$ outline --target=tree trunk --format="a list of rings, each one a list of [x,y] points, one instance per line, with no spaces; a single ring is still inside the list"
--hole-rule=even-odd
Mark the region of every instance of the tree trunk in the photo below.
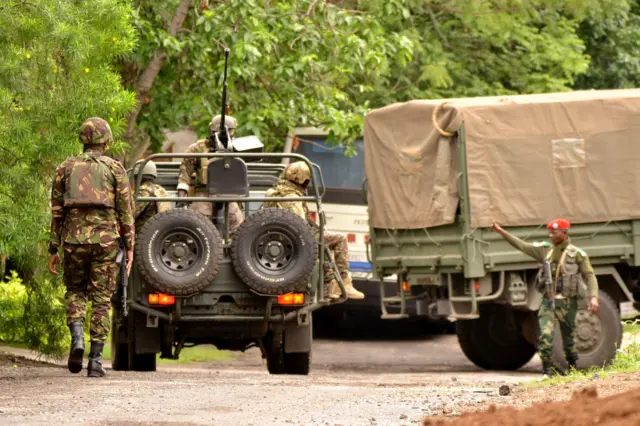
[[[163,66],[166,58],[166,52],[159,50],[155,52],[147,66],[140,76],[135,87],[138,102],[134,110],[129,114],[124,139],[128,141],[133,147],[125,159],[125,165],[127,168],[132,166],[138,158],[142,155],[149,145],[149,138],[146,134],[142,134],[135,129],[136,122],[143,107],[148,101],[148,95],[158,74]],[[169,25],[168,32],[170,36],[175,37],[182,26],[187,16],[193,0],[181,0]]]

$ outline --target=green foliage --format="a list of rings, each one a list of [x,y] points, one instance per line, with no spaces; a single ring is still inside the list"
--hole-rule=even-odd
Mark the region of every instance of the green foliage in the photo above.
[[[629,8],[629,0],[564,0],[560,1],[542,0],[445,0],[371,0],[365,1],[289,0],[226,2],[211,2],[209,7],[191,9],[181,32],[170,38],[164,30],[177,2],[173,0],[151,2],[137,0],[136,23],[140,41],[133,61],[126,61],[121,70],[133,88],[135,80],[126,75],[139,75],[153,53],[162,48],[168,59],[147,98],[149,102],[137,124],[151,135],[158,150],[164,128],[172,130],[190,124],[204,137],[209,119],[220,110],[222,55],[224,46],[231,49],[230,95],[232,113],[239,118],[238,135],[255,134],[265,141],[270,150],[280,149],[288,131],[295,126],[323,126],[331,131],[332,140],[350,141],[362,134],[363,117],[368,110],[395,102],[417,99],[543,92],[570,90],[576,77],[586,72],[589,63],[584,44],[577,32],[582,21],[602,22]]]
[[[24,310],[27,299],[26,290],[20,279],[14,271],[8,282],[0,282],[0,342],[5,343],[20,343],[24,342],[24,330],[23,326],[24,316]]]
[[[121,133],[126,115],[135,102],[133,94],[122,89],[118,74],[112,69],[111,62],[129,53],[135,44],[135,33],[130,21],[131,9],[125,2],[118,0],[67,1],[45,0],[35,2],[5,0],[0,7],[0,132],[0,227],[0,255],[7,255],[23,274],[29,293],[29,309],[25,313],[27,326],[37,327],[28,332],[48,334],[51,324],[64,321],[52,304],[44,303],[51,294],[56,294],[61,283],[46,281],[42,276],[45,263],[45,248],[50,218],[48,199],[51,178],[57,165],[67,156],[79,153],[83,147],[77,142],[78,127],[83,120],[92,116],[101,116],[108,120],[116,134]],[[58,336],[54,333],[41,338],[29,333],[26,337],[46,350],[57,347],[52,341]],[[38,319],[56,315],[50,325],[41,324]],[[114,145],[116,149],[122,149],[122,141]]]
[[[618,7],[611,10],[611,14],[604,19],[591,18],[582,23],[579,33],[586,46],[586,52],[591,58],[590,66],[586,73],[578,77],[574,88],[579,89],[605,89],[632,88],[640,86],[640,2],[634,1],[631,8]]]

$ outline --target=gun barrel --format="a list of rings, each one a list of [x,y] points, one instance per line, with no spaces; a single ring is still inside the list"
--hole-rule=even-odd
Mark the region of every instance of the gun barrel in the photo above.
[[[227,88],[228,84],[227,81],[228,59],[230,51],[229,48],[225,48],[224,54],[225,56],[225,62],[223,78],[223,86],[221,112],[221,117],[219,135],[219,139],[225,148],[228,148],[228,143],[229,139],[226,128],[226,116],[227,94]]]

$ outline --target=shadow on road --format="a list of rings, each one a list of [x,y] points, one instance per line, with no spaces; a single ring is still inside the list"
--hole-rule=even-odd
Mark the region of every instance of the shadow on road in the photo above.
[[[376,340],[380,341],[427,340],[439,335],[455,333],[455,325],[447,321],[430,321],[423,319],[382,320],[379,316],[368,314],[353,314],[341,313],[337,315],[320,312],[314,313],[314,337],[318,338],[353,341],[367,341]]]

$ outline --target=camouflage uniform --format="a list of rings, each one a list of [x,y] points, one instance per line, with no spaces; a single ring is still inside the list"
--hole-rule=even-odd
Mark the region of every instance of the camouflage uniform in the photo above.
[[[301,183],[310,179],[310,171],[305,162],[295,162],[288,166],[282,178],[271,188],[266,193],[266,197],[298,197],[305,196],[305,185]],[[335,263],[347,290],[349,297],[356,299],[361,299],[365,296],[353,287],[348,260],[348,244],[344,235],[324,230],[324,237],[325,243],[333,253]],[[310,223],[309,210],[306,202],[298,201],[290,202],[263,202],[263,208],[272,207],[287,209],[301,217],[305,222]],[[325,279],[325,283],[329,285],[329,293],[340,294],[339,288],[333,271],[328,262],[323,265]],[[319,227],[314,225],[313,229],[317,240],[319,237]]]
[[[166,202],[136,201],[134,209],[135,225],[135,229],[140,230],[148,220],[156,214],[169,210],[170,202]],[[162,186],[149,181],[143,181],[140,186],[138,197],[168,197],[168,193]]]
[[[135,201],[132,196],[132,209],[134,213],[135,223],[135,229],[139,232],[147,221],[156,214],[164,212],[170,209],[170,202],[166,201],[162,202],[158,201]],[[138,197],[168,197],[168,193],[162,186],[152,182],[157,176],[156,164],[152,161],[148,161],[142,171],[142,179],[138,193]],[[136,168],[134,174],[136,180],[140,171]],[[142,160],[138,162],[140,164]]]
[[[598,285],[596,277],[587,255],[583,250],[571,245],[569,239],[558,245],[553,246],[548,242],[527,243],[508,233],[503,236],[512,246],[542,263],[548,259],[551,263],[552,276],[561,278],[556,283],[555,297],[553,302],[544,288],[540,288],[544,296],[538,315],[540,332],[539,347],[540,356],[544,363],[550,364],[553,347],[554,325],[554,316],[559,322],[565,356],[570,365],[574,365],[578,358],[578,354],[575,348],[574,339],[576,325],[578,286],[571,288],[570,283],[574,280],[568,279],[568,272],[572,272],[572,276],[579,278],[586,284],[590,296],[598,296]],[[563,265],[560,271],[567,270],[562,273],[558,273],[558,265]],[[560,282],[564,283],[561,290],[557,286]],[[575,271],[569,271],[571,265]],[[555,313],[553,308],[555,303]]]
[[[195,170],[196,176],[196,187],[193,196],[200,197],[208,197],[209,195],[206,190],[207,178],[207,167],[211,159],[207,158],[184,158],[181,165],[180,170],[177,189],[184,190],[188,192],[193,189],[191,185],[191,175]],[[228,202],[229,214],[229,229],[230,233],[236,230],[244,220],[244,216],[237,202]],[[190,204],[192,209],[212,219],[214,212],[214,207],[213,203],[207,202],[194,202]],[[211,148],[207,139],[202,139],[191,145],[185,151],[185,153],[207,153],[211,152]],[[225,121],[231,137],[236,126],[236,120],[232,117],[227,116]],[[210,131],[213,132],[216,128],[216,118],[219,127],[220,118],[216,115],[210,124]]]
[[[57,254],[62,243],[64,254],[64,272],[63,279],[67,290],[65,296],[67,312],[67,322],[74,336],[74,325],[79,327],[75,330],[80,332],[86,316],[87,302],[92,301],[92,313],[90,327],[91,342],[104,343],[110,330],[109,308],[116,284],[117,266],[115,262],[118,249],[118,240],[122,234],[127,249],[132,249],[134,242],[134,222],[131,210],[131,193],[126,171],[119,162],[101,154],[102,146],[95,152],[88,146],[83,154],[66,159],[56,170],[51,193],[52,218],[49,247],[50,254]],[[97,118],[90,118],[83,123],[79,140],[88,145],[99,145],[108,143],[113,139],[107,121]]]

